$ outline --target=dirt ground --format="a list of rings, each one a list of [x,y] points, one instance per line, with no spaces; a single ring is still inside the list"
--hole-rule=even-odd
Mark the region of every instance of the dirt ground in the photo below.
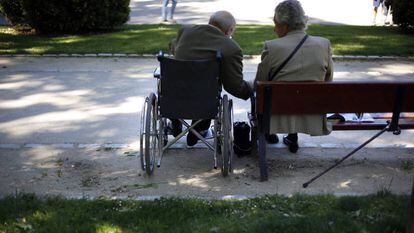
[[[332,164],[351,149],[301,148],[297,155],[289,154],[285,148],[268,148],[269,181],[260,183],[257,159],[252,157],[234,158],[234,173],[223,179],[219,170],[213,169],[212,152],[205,149],[171,149],[164,157],[161,168],[157,168],[150,178],[140,168],[139,157],[134,156],[135,151],[128,149],[57,149],[45,146],[39,148],[23,149],[0,149],[0,196],[23,192],[35,193],[41,195],[60,195],[71,198],[96,198],[100,197],[146,199],[171,196],[205,198],[240,198],[261,196],[271,194],[291,195],[296,193],[348,195],[364,195],[386,190],[399,194],[409,194],[414,175],[414,148],[369,148],[363,150],[347,161],[312,184],[305,190],[301,184]]]

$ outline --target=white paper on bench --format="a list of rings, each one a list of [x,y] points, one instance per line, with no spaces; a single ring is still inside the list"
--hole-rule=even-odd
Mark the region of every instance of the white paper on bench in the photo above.
[[[359,119],[357,115],[358,114],[352,113],[340,113],[340,114],[343,118],[344,116],[345,122],[375,122],[374,118],[368,113],[363,113],[363,115],[362,119]],[[331,113],[327,114],[327,118],[328,117],[333,115],[334,114]]]

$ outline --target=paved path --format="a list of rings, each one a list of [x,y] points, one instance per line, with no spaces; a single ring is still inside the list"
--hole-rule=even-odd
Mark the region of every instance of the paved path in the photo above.
[[[118,197],[145,199],[161,196],[171,196],[209,198],[221,198],[225,196],[248,197],[272,194],[290,195],[299,192],[312,194],[321,193],[364,195],[386,189],[396,193],[409,194],[412,181],[414,158],[414,130],[404,131],[399,137],[388,133],[382,136],[340,167],[331,172],[307,189],[302,189],[300,184],[327,167],[375,132],[336,132],[324,137],[311,137],[300,135],[301,150],[293,156],[280,144],[269,147],[269,182],[258,182],[259,171],[256,158],[235,158],[234,173],[227,179],[222,178],[219,171],[212,169],[212,153],[205,149],[169,150],[164,158],[162,167],[156,170],[154,176],[148,177],[140,170],[138,157],[128,156],[124,152],[137,152],[138,144],[139,116],[145,96],[156,88],[151,73],[158,63],[153,59],[111,58],[60,58],[0,57],[0,197],[18,192],[33,192],[40,195],[51,194],[75,198],[80,197]],[[414,72],[413,61],[370,61],[348,62],[335,62],[335,80],[391,80],[395,81],[412,80]],[[249,103],[235,99],[235,120],[245,120]],[[254,79],[258,60],[249,59],[244,62],[246,79]],[[185,147],[185,141],[181,140],[177,147]]]
[[[267,0],[251,1],[229,0],[179,0],[176,10],[175,17],[180,24],[200,24],[207,23],[210,15],[217,10],[226,10],[232,12],[236,18],[237,22],[243,24],[271,24],[275,6],[282,0]],[[306,13],[310,19],[310,23],[333,24],[364,25],[372,25],[373,21],[373,9],[371,0],[350,0],[346,1],[336,0],[300,0]],[[134,24],[151,24],[160,22],[161,0],[148,0],[144,1],[138,0],[131,0],[131,17],[129,23]],[[379,13],[378,24],[382,21]]]
[[[61,147],[76,147],[80,144],[107,144],[136,145],[139,126],[139,115],[145,98],[151,91],[155,91],[156,84],[151,74],[157,63],[155,59],[110,58],[32,58],[16,57],[10,58],[2,57],[0,63],[0,144],[35,146],[29,144],[57,144]],[[362,62],[335,62],[335,80],[392,80],[396,81],[413,80],[414,68],[412,61],[381,61],[373,62],[366,61]],[[301,135],[302,146],[315,147],[325,146],[338,147],[353,145],[364,139],[361,135],[368,136],[374,132],[334,132],[328,137],[309,137]],[[414,138],[414,132],[408,131],[398,137],[388,134],[376,141],[372,146],[396,145],[413,147],[414,143],[410,138]],[[249,108],[249,102],[233,98],[235,102],[234,111],[236,120],[246,120],[246,113]],[[252,80],[255,75],[258,59],[247,59],[244,63],[245,68],[244,73],[247,80]]]

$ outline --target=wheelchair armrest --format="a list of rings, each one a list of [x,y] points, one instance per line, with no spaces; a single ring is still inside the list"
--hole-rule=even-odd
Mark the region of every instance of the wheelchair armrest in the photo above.
[[[249,123],[251,127],[251,136],[252,146],[252,150],[251,154],[257,156],[258,154],[258,123],[256,111],[256,101],[255,94],[254,94],[250,97],[251,105],[251,109],[249,113],[248,111],[248,115]]]
[[[251,103],[251,107],[250,112],[247,113],[247,114],[249,121],[251,127],[257,127],[257,121],[255,100],[256,100],[254,93],[250,98]]]
[[[154,71],[153,73],[153,77],[156,78],[158,78],[158,80],[161,76],[160,72],[160,68],[158,66]]]
[[[257,127],[257,119],[255,114],[253,113],[254,114],[250,113],[247,113],[247,118],[248,116],[249,123],[252,128],[255,127]]]

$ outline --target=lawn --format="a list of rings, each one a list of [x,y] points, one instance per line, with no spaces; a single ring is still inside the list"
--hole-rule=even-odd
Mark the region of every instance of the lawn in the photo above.
[[[56,36],[47,36],[25,35],[15,33],[12,29],[6,26],[0,26],[0,54],[39,54],[48,53],[52,54],[67,53],[77,53],[81,54],[96,53],[117,53],[140,54],[154,54],[161,50],[167,51],[168,47],[168,43],[175,35],[180,25],[127,25],[117,31],[108,33],[78,35]],[[309,34],[330,38],[335,55],[383,55],[406,56],[414,56],[414,34],[408,35],[400,34],[398,28],[390,27],[352,26],[346,26],[310,25],[308,30]],[[263,47],[263,42],[274,38],[273,26],[269,25],[238,25],[234,38],[241,46],[245,54],[254,55],[260,55]]]
[[[379,232],[383,233],[392,232],[405,232],[405,228],[409,198],[405,196],[396,196],[384,191],[375,195],[359,197],[337,197],[330,195],[309,196],[305,195],[295,195],[291,197],[271,196],[240,201],[202,200],[198,199],[162,199],[157,201],[107,200],[103,199],[93,200],[70,200],[57,197],[45,198],[39,198],[33,195],[22,195],[0,199],[0,232],[109,232],[231,232],[298,232],[302,233],[311,232],[319,233],[328,232]]]

